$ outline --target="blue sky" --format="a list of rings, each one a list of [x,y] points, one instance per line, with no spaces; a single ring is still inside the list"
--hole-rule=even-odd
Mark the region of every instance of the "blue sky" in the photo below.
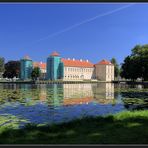
[[[25,3],[23,4],[0,4],[0,56],[5,57],[6,61],[11,60],[18,60],[28,54],[34,61],[41,61],[45,62],[47,57],[52,51],[56,51],[60,53],[61,57],[68,58],[82,59],[86,60],[87,59],[94,63],[96,63],[101,60],[104,59],[110,60],[113,56],[117,59],[118,63],[122,63],[125,57],[131,53],[131,49],[137,44],[144,44],[148,43],[148,4],[141,3],[130,5],[132,3],[103,3],[105,4],[97,3],[58,3],[48,3],[38,4]],[[101,16],[91,20],[93,17],[103,15]],[[68,30],[69,26],[71,28]]]

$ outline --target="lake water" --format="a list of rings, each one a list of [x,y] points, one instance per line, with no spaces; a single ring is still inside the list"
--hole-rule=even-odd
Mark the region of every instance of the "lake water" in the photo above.
[[[25,84],[0,84],[0,116],[5,116],[11,115],[15,116],[19,119],[20,125],[24,125],[25,123],[48,124],[54,123],[65,122],[69,121],[73,119],[82,118],[88,116],[93,116],[113,114],[126,110],[132,110],[137,109],[141,106],[142,109],[147,109],[148,93],[148,86],[138,85],[133,85],[106,83],[100,83],[92,84],[43,84],[39,85]],[[20,121],[23,119],[26,121],[24,122]]]

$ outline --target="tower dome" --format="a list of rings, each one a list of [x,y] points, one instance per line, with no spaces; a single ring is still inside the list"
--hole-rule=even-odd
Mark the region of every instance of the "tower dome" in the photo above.
[[[31,60],[31,59],[28,55],[24,56],[23,60],[24,59],[27,60]]]
[[[59,52],[58,54],[55,50],[52,54],[49,55],[52,56],[59,56]]]

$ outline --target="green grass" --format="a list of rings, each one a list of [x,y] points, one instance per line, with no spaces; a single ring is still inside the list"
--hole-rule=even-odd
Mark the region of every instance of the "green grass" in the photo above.
[[[148,143],[148,111],[144,110],[146,111],[134,111],[132,112],[128,111],[119,113],[115,115],[111,115],[104,117],[98,117],[94,118],[90,117],[79,119],[66,123],[59,124],[55,125],[34,125],[28,124],[25,128],[21,129],[13,128],[9,126],[10,127],[4,128],[0,128],[0,143],[3,144],[144,144]]]

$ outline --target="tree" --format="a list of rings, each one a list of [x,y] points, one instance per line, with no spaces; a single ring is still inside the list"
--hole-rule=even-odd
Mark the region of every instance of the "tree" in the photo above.
[[[0,76],[1,78],[3,71],[4,73],[5,67],[4,69],[5,59],[2,57],[0,57]]]
[[[125,59],[123,65],[122,63],[121,72],[121,77],[132,79],[134,80],[138,78],[142,78],[142,80],[148,80],[148,44],[144,44],[146,45],[137,45],[130,51],[132,51],[131,55],[127,56]]]
[[[37,78],[39,78],[41,74],[41,71],[39,67],[34,67],[34,69],[32,71],[31,76],[33,80],[37,80]]]
[[[4,68],[5,66],[5,70],[3,76],[3,77],[7,78],[6,77],[8,78],[19,77],[20,71],[20,61],[9,61],[5,64]]]
[[[139,62],[137,58],[136,57],[128,56],[127,56],[124,61],[124,62],[121,67],[121,75],[120,73],[121,77],[123,77],[127,79],[132,79],[133,81],[137,79],[139,76],[140,78],[140,73],[138,69],[139,65]]]
[[[119,75],[119,64],[118,66],[117,62],[115,58],[113,58],[110,60],[111,62],[114,66],[114,76],[116,79]]]

